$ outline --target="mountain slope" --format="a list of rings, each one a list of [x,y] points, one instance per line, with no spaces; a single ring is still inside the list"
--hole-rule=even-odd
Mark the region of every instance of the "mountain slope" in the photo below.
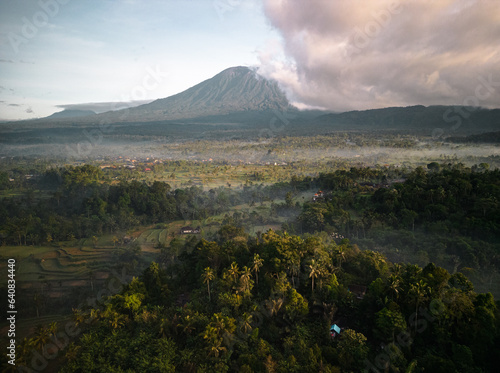
[[[202,82],[178,94],[165,98],[156,100],[150,103],[129,109],[126,114],[119,112],[111,112],[100,114],[100,118],[114,121],[114,118],[122,117],[122,121],[137,121],[146,122],[150,121],[173,120],[212,116],[220,116],[229,114],[253,111],[285,110],[290,108],[288,100],[277,84],[261,77],[249,68],[240,66],[226,69],[212,78]]]
[[[423,130],[427,133],[434,130],[440,134],[467,134],[498,130],[500,126],[500,109],[492,109],[446,106],[428,106],[416,105],[418,106],[384,108],[361,111],[353,111],[319,116],[314,122],[314,127],[334,130],[347,129],[378,130],[383,129],[416,132]]]

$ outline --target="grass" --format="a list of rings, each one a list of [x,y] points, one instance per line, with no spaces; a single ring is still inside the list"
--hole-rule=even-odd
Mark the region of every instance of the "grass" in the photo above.
[[[49,247],[15,246],[17,247],[2,247],[0,252],[3,258],[10,258],[14,257],[17,259],[16,268],[16,280],[23,282],[39,281],[41,278],[52,281],[72,279],[80,279],[90,272],[98,268],[104,267],[105,268],[115,264],[114,253],[120,250],[116,248],[109,248],[69,247],[65,248]],[[7,276],[7,262],[3,260],[0,264],[0,275],[2,276],[0,283],[5,283]]]
[[[3,258],[14,258],[18,260],[28,257],[31,255],[39,256],[44,254],[50,252],[56,251],[58,248],[51,246],[2,246],[0,249],[0,256]]]

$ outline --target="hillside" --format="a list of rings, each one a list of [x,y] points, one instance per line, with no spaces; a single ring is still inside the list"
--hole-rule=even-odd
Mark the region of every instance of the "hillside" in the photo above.
[[[263,78],[258,75],[252,70],[246,67],[239,66],[226,69],[212,78],[202,82],[178,94],[165,98],[159,99],[147,104],[130,109],[123,121],[139,121],[143,122],[181,119],[212,116],[217,116],[252,111],[284,110],[289,107],[288,100],[276,83]],[[123,113],[117,112],[109,112],[99,115],[99,119],[105,119],[116,122]]]
[[[491,109],[445,106],[431,106],[427,107],[420,105],[405,107],[397,107],[359,111],[353,111],[319,116],[314,123],[316,127],[322,127],[332,129],[384,129],[412,131],[428,130],[432,131],[436,129],[436,133],[445,135],[479,133],[496,130],[500,127],[500,109]]]
[[[447,138],[447,141],[458,143],[500,143],[500,130],[495,132],[490,132],[474,135],[458,137],[451,137]]]

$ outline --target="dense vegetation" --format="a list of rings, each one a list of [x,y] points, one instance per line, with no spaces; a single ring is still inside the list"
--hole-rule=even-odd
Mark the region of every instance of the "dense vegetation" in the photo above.
[[[431,259],[445,264],[447,260],[475,270],[493,267],[499,268],[500,217],[498,205],[500,198],[500,175],[498,170],[488,172],[488,165],[484,164],[470,169],[457,165],[442,166],[431,162],[428,173],[421,167],[406,175],[406,180],[394,183],[386,182],[378,186],[366,181],[373,177],[370,170],[354,169],[319,176],[318,185],[326,191],[324,198],[306,204],[296,223],[289,226],[292,230],[339,232],[368,247],[391,247],[398,250],[398,256],[392,249],[391,257],[401,261],[405,255],[421,256],[423,264]]]
[[[283,186],[279,184],[267,187],[246,188],[237,192],[226,186],[206,191],[196,186],[184,189],[171,190],[169,184],[162,182],[154,182],[150,185],[136,180],[112,183],[110,179],[105,177],[101,169],[86,164],[86,166],[48,170],[36,183],[37,187],[47,189],[48,197],[39,199],[33,198],[33,192],[4,198],[0,207],[0,231],[4,232],[3,241],[8,244],[27,245],[36,245],[75,238],[98,236],[106,232],[124,231],[135,226],[179,219],[202,219],[227,211],[229,207],[239,204],[249,202],[257,203],[284,195]]]
[[[133,279],[122,292],[106,299],[99,308],[75,310],[74,319],[79,328],[86,328],[79,342],[68,347],[62,372],[119,372],[130,371],[153,372],[318,372],[383,371],[483,372],[494,371],[499,363],[500,315],[491,294],[477,294],[465,276],[460,273],[452,274],[430,263],[424,268],[408,264],[392,264],[379,253],[361,250],[346,239],[337,243],[325,237],[311,236],[304,238],[270,231],[257,238],[248,237],[242,229],[228,226],[221,229],[219,242],[200,240],[193,252],[181,255],[167,270],[153,261],[140,278]],[[365,297],[349,290],[354,284],[368,286]],[[338,336],[330,337],[330,326],[333,322],[343,329]],[[56,331],[45,330],[45,336]]]
[[[457,143],[500,143],[500,131],[496,131],[494,132],[488,132],[484,133],[460,137],[461,136],[450,137],[446,140]]]
[[[218,228],[181,241],[173,231],[168,240],[155,242],[158,254],[154,262],[145,265],[146,270],[123,289],[92,308],[82,307],[74,312],[74,320],[85,334],[64,349],[64,371],[275,371],[354,371],[367,370],[469,372],[493,372],[499,357],[498,311],[492,293],[497,294],[500,245],[500,170],[490,170],[487,163],[468,168],[463,165],[430,163],[426,168],[353,168],[311,176],[292,176],[289,180],[265,185],[266,174],[249,169],[244,176],[249,180],[238,187],[222,186],[206,190],[199,186],[172,189],[166,182],[130,180],[123,170],[104,170],[91,165],[47,169],[36,178],[24,181],[20,192],[15,191],[9,178],[14,170],[0,174],[0,228],[2,244],[22,248],[55,245],[60,248],[78,239],[92,238],[96,248],[99,235],[115,235],[147,225],[164,224],[174,221],[197,221],[204,229],[213,215],[223,216]],[[56,323],[49,328],[41,326],[19,346],[18,363],[30,364],[34,355],[58,335]],[[115,238],[108,250],[122,250],[119,263],[140,261],[141,247]],[[282,229],[249,235],[249,228],[266,222]],[[344,328],[334,339],[329,334],[332,323]],[[227,171],[225,166],[211,169],[213,173]],[[256,208],[266,204],[266,214]],[[358,292],[366,287],[366,296]]]

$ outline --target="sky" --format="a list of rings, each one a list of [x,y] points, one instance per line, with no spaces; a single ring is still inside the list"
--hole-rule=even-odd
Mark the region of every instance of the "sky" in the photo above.
[[[456,105],[500,107],[500,1],[494,0],[411,0],[407,1],[381,0],[44,0],[0,0],[0,120],[26,119],[46,116],[65,108],[88,109],[101,112],[123,107],[122,102],[142,103],[176,94],[232,66],[256,66],[261,75],[278,81],[292,103],[302,108],[321,108],[334,111],[360,110],[392,106],[427,105]]]

